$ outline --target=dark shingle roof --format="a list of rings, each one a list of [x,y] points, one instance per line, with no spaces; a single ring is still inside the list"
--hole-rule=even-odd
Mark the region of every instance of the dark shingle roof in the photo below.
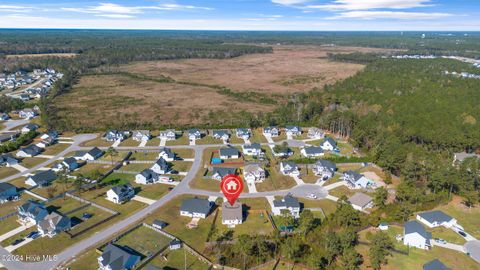
[[[229,174],[234,174],[236,173],[236,169],[234,168],[217,167],[213,167],[212,175],[214,175],[218,173],[222,179],[225,176]]]
[[[423,265],[423,270],[451,270],[451,269],[447,267],[441,262],[437,259],[435,259]]]
[[[112,187],[112,191],[116,193],[118,195],[122,195],[128,192],[128,191],[133,189],[133,186],[129,183],[125,183],[127,184],[124,184]]]
[[[38,185],[44,185],[49,183],[53,181],[57,178],[57,176],[54,171],[50,170],[46,170],[48,171],[43,171],[31,176],[31,179]]]
[[[30,155],[36,155],[40,153],[42,149],[39,147],[33,144],[31,145],[30,145],[26,147],[21,149],[21,151],[22,151]]]
[[[279,200],[274,200],[273,203],[275,207],[281,207],[296,208],[300,208],[300,205],[298,200],[290,195],[286,195],[283,199]]]
[[[312,147],[308,147],[304,148],[305,152],[307,155],[318,154],[323,153],[323,149],[321,147],[317,147],[313,146]]]
[[[187,199],[183,201],[180,209],[181,211],[185,211],[191,213],[202,213],[206,215],[208,215],[211,209],[211,202],[206,199],[192,198],[194,199]]]
[[[220,156],[233,156],[237,155],[237,156],[239,155],[239,151],[235,148],[231,147],[224,147],[226,148],[222,148],[218,151],[220,152]]]
[[[97,157],[102,155],[103,153],[104,152],[97,147],[95,147],[93,148],[92,149],[88,151],[88,154],[92,155],[93,157]]]
[[[131,257],[138,257],[135,259],[136,261],[141,260],[139,256],[116,245],[112,244],[108,244],[105,248],[101,256],[104,260],[102,262],[103,266],[110,265],[112,269],[113,270],[124,270],[126,262],[130,260]]]
[[[318,160],[315,165],[321,167],[326,168],[333,172],[336,171],[337,167],[336,167],[335,163],[332,162],[327,160]]]
[[[438,222],[438,223],[447,222],[453,219],[452,217],[439,210],[434,210],[436,211],[425,212],[418,214],[421,217],[431,223]]]
[[[15,188],[15,189],[17,188],[13,185],[9,183],[0,183],[0,193],[3,192],[7,191],[13,188]]]
[[[417,233],[419,234],[426,239],[428,243],[429,241],[432,237],[431,233],[426,231],[422,225],[418,222],[413,220],[414,221],[409,221],[405,223],[404,227],[404,231],[405,235],[412,233]]]

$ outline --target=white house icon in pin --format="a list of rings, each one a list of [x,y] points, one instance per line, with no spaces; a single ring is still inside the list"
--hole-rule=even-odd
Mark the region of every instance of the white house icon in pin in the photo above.
[[[232,191],[236,191],[237,189],[238,184],[234,181],[231,181],[226,184],[227,188],[227,190]]]

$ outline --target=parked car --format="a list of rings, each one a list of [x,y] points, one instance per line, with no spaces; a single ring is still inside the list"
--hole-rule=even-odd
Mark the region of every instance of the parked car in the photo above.
[[[444,244],[448,244],[446,243],[448,242],[443,239],[439,238],[435,238],[434,241],[436,241],[437,243]]]
[[[90,219],[93,215],[89,213],[83,213],[82,218],[85,220]]]
[[[24,241],[26,239],[23,238],[19,238],[21,239],[17,239],[10,244],[13,246],[14,246]]]
[[[312,194],[307,195],[307,198],[312,199],[317,199],[317,196],[315,194],[311,193]]]
[[[459,230],[458,232],[461,236],[466,237],[467,237],[467,234],[463,231]]]
[[[27,238],[35,239],[39,237],[39,232],[37,231],[34,231],[30,232],[27,236]]]

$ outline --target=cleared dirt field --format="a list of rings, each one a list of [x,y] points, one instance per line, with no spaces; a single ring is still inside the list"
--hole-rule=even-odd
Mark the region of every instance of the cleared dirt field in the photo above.
[[[302,46],[274,46],[274,54],[253,54],[225,60],[207,59],[195,59],[167,61],[140,62],[120,67],[122,71],[152,76],[167,76],[179,81],[225,86],[235,91],[256,91],[282,94],[310,90],[314,87],[320,87],[351,76],[363,68],[363,65],[337,62],[333,62],[327,59],[327,53],[375,52],[384,50],[365,48],[341,47]]]
[[[51,57],[73,57],[77,55],[76,53],[48,53],[46,54],[16,54],[6,55],[7,60],[8,59],[21,58],[32,58]]]

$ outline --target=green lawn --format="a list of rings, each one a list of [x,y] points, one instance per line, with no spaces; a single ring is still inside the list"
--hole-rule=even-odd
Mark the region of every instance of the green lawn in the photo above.
[[[41,154],[48,155],[54,155],[58,154],[66,149],[70,146],[70,144],[66,144],[56,143],[56,144],[46,147],[43,153]]]
[[[26,177],[22,176],[18,178],[16,178],[8,182],[9,183],[17,187],[18,188],[29,188],[31,187],[25,184]]]
[[[184,133],[183,135],[175,140],[168,141],[166,142],[166,146],[181,145],[189,145],[188,133]]]
[[[146,146],[159,146],[160,142],[160,139],[158,138],[153,138],[147,142]]]
[[[156,161],[158,158],[159,153],[157,152],[143,152],[139,151],[137,152],[133,152],[131,156],[130,155],[130,160],[141,160]]]
[[[132,139],[134,138],[131,137],[129,138],[128,138],[120,143],[119,146],[126,147],[136,147],[141,143]]]
[[[79,202],[79,201],[72,198],[66,197],[64,198],[60,198],[50,202],[46,205],[49,210],[53,210],[57,211],[61,213],[65,213],[73,210],[86,204]]]
[[[479,224],[480,218],[480,205],[473,208],[469,208],[465,206],[458,200],[454,200],[447,205],[441,206],[437,209],[443,211],[457,220],[459,225],[463,226],[466,231],[471,234],[476,238],[480,238],[480,228]]]
[[[145,169],[152,167],[155,164],[153,163],[129,163],[128,165],[124,166],[123,166],[118,170],[128,171],[137,172],[139,173]],[[136,175],[132,175],[133,177]]]
[[[252,135],[250,139],[250,140],[253,144],[254,142],[261,143],[267,143],[267,141],[262,132],[262,129],[260,128],[256,129],[253,129],[252,131]]]
[[[172,164],[172,169],[177,171],[180,172],[185,172],[189,171],[192,165],[192,162],[188,161],[173,161]]]
[[[19,173],[19,171],[13,168],[9,167],[0,167],[0,179],[2,179],[8,177],[17,173]]]
[[[282,141],[287,139],[286,133],[282,131],[282,133],[281,131],[278,137],[272,137],[272,139],[275,143],[276,142]]]
[[[233,230],[234,232],[234,237],[239,235],[246,234],[250,235],[255,234],[267,235],[273,232],[273,228],[267,216],[263,214],[256,211],[252,212],[248,212],[243,215],[247,214],[242,224],[234,226],[236,228],[231,229],[226,226],[222,224],[221,213],[220,211],[216,223],[216,227],[218,230],[217,235],[221,235],[224,231]]]
[[[339,172],[344,172],[350,170],[361,170],[359,169],[363,168],[361,164],[346,164],[338,163],[336,164]]]
[[[301,178],[305,183],[311,183],[313,184],[317,182],[320,177],[320,176],[315,175],[311,169],[310,168],[308,169],[302,169],[301,172],[302,173]]]
[[[88,251],[78,256],[69,264],[66,266],[73,270],[91,270],[93,265],[95,268],[99,265],[97,259],[101,254],[97,253],[96,249],[89,249]]]
[[[93,146],[102,147],[108,147],[112,145],[113,143],[114,142],[109,142],[101,138],[102,134],[98,134],[97,133],[98,137],[92,140],[82,143],[82,146],[86,146],[95,147]]]
[[[200,261],[194,256],[187,252],[183,249],[173,250],[174,251],[167,250],[162,254],[152,259],[147,265],[152,265],[158,267],[163,267],[163,269],[177,269],[200,270],[205,270],[209,269],[208,265]],[[142,269],[147,269],[146,267]]]
[[[203,137],[195,142],[195,143],[199,145],[206,144],[223,144],[223,141],[221,139],[217,139],[213,138],[210,134],[208,135]]]
[[[17,221],[17,216],[15,215],[4,220],[0,221],[0,235],[4,235],[3,234],[8,232],[21,226]]]
[[[89,206],[89,207],[81,209],[77,211],[70,214],[69,215],[70,218],[76,218],[81,219],[84,213],[88,213],[92,215],[90,219],[83,221],[79,224],[72,228],[71,233],[75,233],[87,228],[90,226],[99,222],[106,219],[112,215],[113,214],[111,214],[93,206]]]
[[[21,165],[28,168],[32,168],[38,165],[43,162],[47,161],[48,160],[44,158],[32,157],[26,157],[28,158],[24,158],[21,162]]]
[[[186,148],[182,149],[177,148],[177,149],[172,150],[177,154],[178,157],[183,158],[193,158],[194,156],[194,151],[191,149]]]
[[[127,246],[131,248],[145,256],[155,252],[163,248],[168,245],[171,240],[165,236],[152,229],[148,228],[144,226],[141,226],[136,229],[130,232],[114,243],[122,246]]]
[[[56,181],[53,181],[49,186],[43,187],[37,187],[31,191],[45,198],[50,198],[60,194],[69,190],[73,188],[73,186],[72,182],[70,182],[66,184],[60,183]]]
[[[325,214],[327,216],[335,212],[335,211],[337,207],[337,203],[333,201],[326,199],[314,200],[310,200],[301,198],[300,197],[299,202],[303,204],[303,208],[321,208]],[[320,218],[321,217],[321,213],[319,213]]]
[[[173,188],[173,186],[171,186],[164,184],[141,185],[138,184],[133,184],[133,185],[138,191],[137,195],[151,199],[155,200],[160,198],[164,196],[168,191],[169,193],[169,188]]]
[[[338,198],[339,198],[344,195],[345,195],[349,198],[354,195],[354,194],[359,191],[352,190],[345,186],[342,186],[338,187],[329,191],[329,194]]]
[[[79,175],[81,174],[88,178],[92,176],[94,171],[97,171],[101,173],[102,174],[108,172],[112,167],[113,169],[113,165],[106,164],[88,163],[73,172],[73,175]]]
[[[453,229],[448,229],[442,226],[440,227],[434,228],[431,230],[433,239],[434,238],[440,238],[446,240],[447,242],[462,245],[464,245],[466,242],[465,238],[464,238],[457,233],[452,230]]]

